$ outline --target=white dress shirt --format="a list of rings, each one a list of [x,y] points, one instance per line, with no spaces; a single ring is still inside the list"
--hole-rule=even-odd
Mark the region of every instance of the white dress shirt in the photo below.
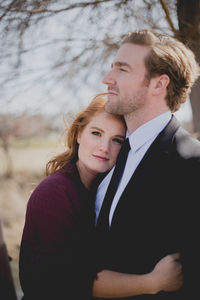
[[[125,168],[120,182],[112,203],[109,218],[109,224],[111,224],[112,218],[116,207],[121,195],[141,160],[152,143],[158,135],[164,128],[167,124],[171,118],[171,111],[167,111],[162,114],[149,121],[138,128],[130,135],[129,135],[127,131],[127,137],[129,137],[130,146],[131,148],[129,152]],[[98,188],[96,196],[95,206],[96,218],[96,223],[98,217],[107,188],[113,173],[114,166],[101,183]]]

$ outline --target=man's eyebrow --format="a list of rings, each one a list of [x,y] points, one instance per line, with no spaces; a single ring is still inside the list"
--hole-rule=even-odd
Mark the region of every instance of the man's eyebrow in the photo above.
[[[124,66],[130,68],[128,69],[132,70],[132,68],[128,63],[124,62],[117,61],[113,63],[112,63],[111,67],[116,66],[116,67],[120,67]]]

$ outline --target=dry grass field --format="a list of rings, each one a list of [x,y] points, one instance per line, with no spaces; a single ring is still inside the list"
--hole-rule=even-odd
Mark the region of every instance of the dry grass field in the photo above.
[[[12,258],[11,267],[15,285],[19,299],[21,298],[21,290],[18,275],[18,263],[20,242],[23,228],[26,208],[27,202],[32,191],[39,182],[45,175],[45,165],[48,160],[57,153],[63,150],[63,147],[59,143],[55,143],[50,146],[36,146],[16,147],[11,149],[11,154],[13,166],[13,175],[10,179],[5,176],[6,164],[4,153],[0,149],[0,216],[2,223],[4,236],[9,254]]]

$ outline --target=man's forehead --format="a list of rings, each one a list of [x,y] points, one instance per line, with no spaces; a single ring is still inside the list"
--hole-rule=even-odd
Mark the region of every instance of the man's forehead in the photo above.
[[[144,62],[145,57],[149,54],[150,50],[151,49],[147,46],[139,45],[131,43],[125,43],[127,44],[123,44],[119,49],[114,59],[113,64],[114,65],[118,65],[118,66],[123,64],[124,67],[126,65],[130,67],[132,66],[132,63],[137,63]]]
[[[149,46],[136,44],[132,43],[125,43],[119,48],[116,55],[116,60],[118,60],[117,58],[120,57],[124,57],[123,61],[124,60],[125,62],[126,60],[125,58],[130,56],[135,56],[136,54],[141,56],[145,56],[150,52],[151,48]],[[121,60],[122,59],[119,59],[120,62]]]

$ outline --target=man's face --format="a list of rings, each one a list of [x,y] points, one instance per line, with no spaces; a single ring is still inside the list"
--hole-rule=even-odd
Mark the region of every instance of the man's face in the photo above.
[[[144,59],[150,51],[149,47],[129,43],[125,43],[127,44],[122,45],[117,54],[112,65],[111,69],[105,76],[103,80],[103,84],[107,84],[108,88],[108,100],[106,106],[106,110],[109,112],[126,116],[136,111],[146,104],[145,103],[148,97],[148,86],[149,82],[146,76],[147,72],[144,63]]]

